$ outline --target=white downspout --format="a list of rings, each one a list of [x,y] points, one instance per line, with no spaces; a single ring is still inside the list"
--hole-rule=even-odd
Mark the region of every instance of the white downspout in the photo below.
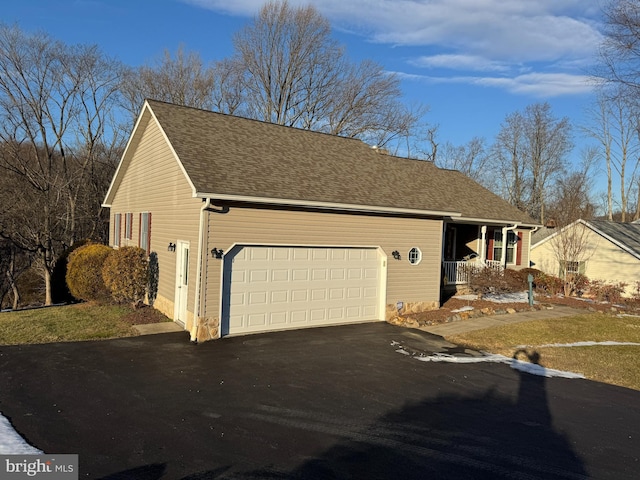
[[[506,264],[507,242],[507,232],[516,229],[518,226],[518,224],[514,224],[513,226],[509,227],[503,227],[502,230],[502,238],[501,261],[501,265],[505,268],[506,268]]]
[[[199,236],[197,255],[196,285],[194,307],[194,316],[190,336],[191,342],[197,342],[197,335],[200,323],[201,310],[202,306],[201,296],[203,279],[201,278],[202,274],[204,259],[202,254],[206,255],[206,249],[203,245],[208,241],[204,234],[205,214],[207,209],[210,208],[211,202],[211,198],[206,198],[200,211]]]

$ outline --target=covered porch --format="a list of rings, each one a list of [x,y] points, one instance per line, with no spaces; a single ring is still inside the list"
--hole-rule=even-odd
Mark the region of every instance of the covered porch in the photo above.
[[[443,235],[442,270],[443,282],[445,286],[455,286],[468,284],[472,274],[480,270],[487,268],[502,270],[506,268],[523,268],[528,266],[528,240],[530,231],[521,227],[517,224],[476,223],[472,222],[464,223],[457,221],[444,222]]]

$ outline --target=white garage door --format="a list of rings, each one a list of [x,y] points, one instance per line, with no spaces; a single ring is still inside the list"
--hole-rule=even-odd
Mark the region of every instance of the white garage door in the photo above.
[[[381,319],[382,263],[382,255],[374,248],[273,247],[269,246],[237,246],[224,255],[222,334],[237,334],[375,320]]]

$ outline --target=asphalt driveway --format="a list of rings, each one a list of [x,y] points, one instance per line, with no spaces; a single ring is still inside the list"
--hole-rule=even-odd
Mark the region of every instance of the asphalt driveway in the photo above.
[[[27,441],[47,453],[79,453],[81,478],[128,479],[192,479],[219,478],[488,479],[511,478],[525,479],[637,478],[640,467],[640,392],[588,381],[533,376],[500,364],[446,364],[423,362],[397,352],[397,342],[412,352],[458,351],[432,334],[376,323],[229,338],[194,346],[183,332],[97,342],[0,347],[0,411]]]

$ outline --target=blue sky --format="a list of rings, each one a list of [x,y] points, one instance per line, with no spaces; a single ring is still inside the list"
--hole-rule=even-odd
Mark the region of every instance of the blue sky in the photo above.
[[[462,145],[475,136],[485,137],[491,144],[506,115],[536,102],[549,102],[556,117],[569,117],[575,126],[585,121],[585,112],[593,98],[589,76],[600,42],[600,1],[593,0],[311,0],[312,4],[331,21],[335,38],[345,45],[352,60],[372,59],[402,77],[402,87],[408,104],[418,102],[430,106],[426,121],[440,126],[438,140]],[[16,23],[25,31],[41,30],[66,43],[98,44],[105,53],[133,66],[156,60],[166,48],[174,53],[180,44],[199,53],[206,62],[230,56],[232,49],[232,35],[251,19],[263,5],[263,0],[23,0],[3,4],[1,19],[6,23]],[[574,159],[579,158],[579,146],[587,142],[576,129]],[[307,3],[301,0],[289,0],[292,5]]]

